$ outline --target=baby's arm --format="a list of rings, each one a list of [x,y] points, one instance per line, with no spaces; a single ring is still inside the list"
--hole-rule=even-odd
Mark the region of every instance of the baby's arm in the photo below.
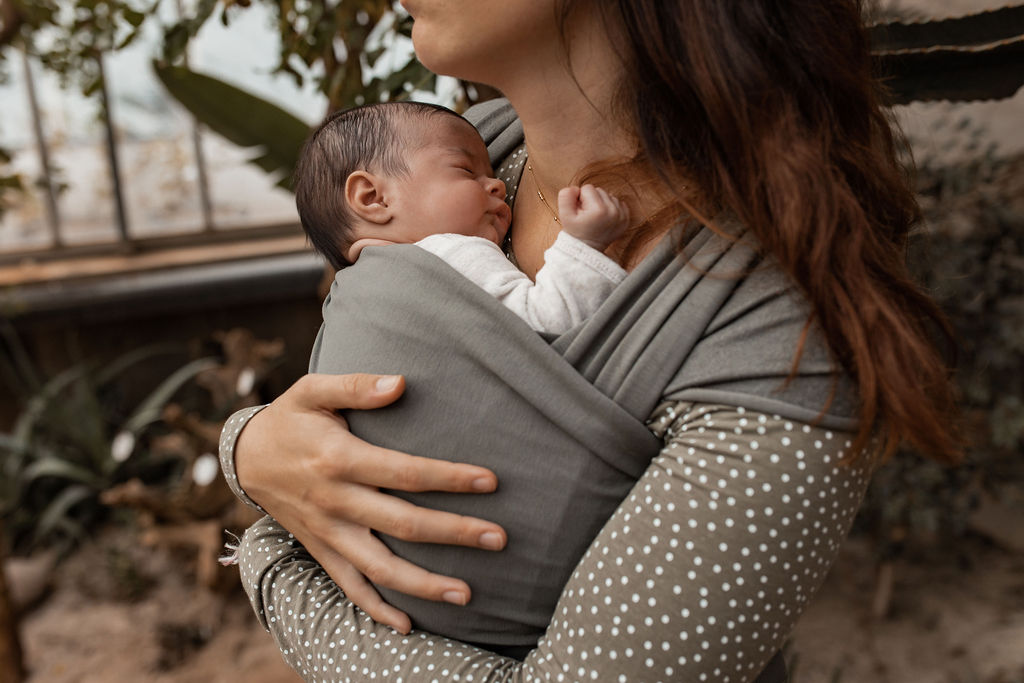
[[[629,211],[627,206],[617,198],[610,195],[603,189],[586,183],[581,187],[566,187],[559,192],[558,203],[560,222],[565,232],[578,239],[597,251],[602,252],[613,242],[623,234],[629,224]]]
[[[510,263],[497,245],[483,238],[448,234],[431,235],[416,244],[442,259],[529,324],[534,330],[555,334],[561,334],[590,316],[626,275],[625,270],[601,253],[563,231],[545,254],[545,265],[537,274],[535,283]]]

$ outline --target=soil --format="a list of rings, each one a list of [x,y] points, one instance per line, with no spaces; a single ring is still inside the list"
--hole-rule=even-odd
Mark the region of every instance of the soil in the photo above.
[[[50,596],[23,620],[22,633],[31,683],[207,682],[294,683],[299,680],[281,659],[269,635],[259,627],[237,583],[226,592],[216,593],[197,587],[187,557],[136,546],[132,530],[121,528],[108,532],[60,564]],[[931,562],[895,562],[894,587],[887,618],[872,617],[876,561],[865,539],[848,540],[822,590],[798,626],[787,652],[795,683],[1024,683],[1024,557],[977,541]]]
[[[877,582],[872,546],[863,539],[851,539],[844,545],[839,558],[822,589],[797,626],[791,644],[790,655],[795,683],[1024,683],[1024,555],[1011,553],[978,540],[968,539],[958,549],[926,559],[893,563],[894,586],[886,617],[874,618],[872,604]]]
[[[113,683],[146,681],[156,683],[298,683],[299,679],[281,658],[270,636],[259,626],[235,577],[227,591],[215,592],[198,586],[187,555],[179,556],[163,550],[138,547],[131,529],[113,529],[60,564],[54,580],[55,588],[46,601],[23,620],[21,632],[30,683]],[[224,569],[237,577],[237,569]]]

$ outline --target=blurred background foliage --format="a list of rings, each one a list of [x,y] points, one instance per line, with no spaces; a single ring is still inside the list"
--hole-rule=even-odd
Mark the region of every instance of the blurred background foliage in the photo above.
[[[932,159],[921,159],[917,174],[918,193],[926,221],[911,244],[911,261],[918,278],[946,311],[958,342],[956,376],[968,441],[966,462],[958,468],[945,468],[903,452],[877,472],[858,522],[875,535],[882,560],[904,552],[923,556],[957,551],[957,540],[969,533],[978,533],[1010,550],[1024,551],[1019,539],[1024,483],[1024,156],[997,157],[993,148],[980,149],[970,158],[951,165],[936,165]],[[962,146],[970,148],[981,132],[967,120],[954,121]]]
[[[182,478],[187,464],[183,454],[153,447],[153,440],[172,429],[162,418],[171,399],[222,421],[235,404],[214,406],[196,385],[194,379],[223,362],[215,355],[192,358],[186,345],[175,343],[153,345],[128,352],[102,365],[91,359],[84,359],[52,377],[43,378],[13,328],[5,323],[2,327],[0,369],[8,385],[20,387],[24,406],[9,432],[0,434],[0,516],[6,523],[6,540],[18,554],[53,545],[65,551],[86,538],[97,523],[110,518],[100,500],[102,493],[132,479],[157,486],[166,486]]]
[[[394,0],[125,0],[0,0],[0,78],[4,78],[8,68],[6,47],[12,47],[38,59],[44,68],[59,75],[64,85],[78,87],[86,96],[97,96],[106,107],[103,56],[134,44],[146,24],[154,24],[162,36],[162,50],[153,67],[166,87],[200,122],[239,146],[259,149],[252,161],[268,172],[278,172],[285,187],[298,151],[308,131],[307,124],[274,104],[212,77],[192,72],[188,67],[188,46],[208,22],[219,21],[227,26],[254,5],[263,5],[274,19],[281,49],[273,73],[289,75],[300,87],[312,85],[327,98],[327,112],[358,104],[407,98],[413,93],[434,93],[437,77],[422,67],[399,37],[409,37],[412,20]],[[9,170],[9,154],[0,148],[0,216],[5,204],[4,195],[20,191],[25,180]],[[457,107],[464,108],[481,90],[469,86],[459,89]]]

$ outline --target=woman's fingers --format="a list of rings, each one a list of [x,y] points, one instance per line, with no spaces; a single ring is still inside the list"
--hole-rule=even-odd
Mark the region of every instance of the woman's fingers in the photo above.
[[[353,523],[405,541],[464,546],[492,550],[501,550],[505,545],[508,539],[502,527],[491,522],[457,514],[423,508],[391,495],[383,494],[371,488],[353,487],[345,498],[343,513],[346,519]]]
[[[463,605],[468,604],[472,591],[464,581],[430,572],[395,555],[378,539],[364,530],[352,527],[356,530],[346,543],[353,551],[353,566],[367,580],[377,585],[427,600]],[[380,607],[374,606],[374,610],[383,611]],[[363,598],[372,602],[364,593]]]
[[[323,568],[341,589],[349,600],[365,612],[375,621],[390,626],[400,633],[407,634],[411,629],[411,621],[405,613],[385,602],[379,594],[360,572],[350,563],[328,546],[315,540],[311,542],[314,548],[306,548],[320,563]]]
[[[379,447],[349,434],[336,445],[337,449],[330,461],[336,468],[335,477],[347,481],[371,486],[412,492],[435,491],[469,493],[483,493],[495,491],[497,484],[497,479],[493,472],[481,467],[410,455],[401,452]]]
[[[335,479],[378,487],[410,491],[436,491],[470,493],[492,492],[498,484],[494,473],[480,467],[413,456],[369,444],[345,431],[339,430],[330,448],[323,450],[320,464],[333,471]],[[339,427],[344,427],[344,421],[332,411],[336,409],[371,409],[390,404],[405,391],[404,377],[361,374],[337,375],[309,374],[298,380],[288,392],[296,392],[292,398],[299,407],[315,411],[330,410]]]
[[[404,378],[399,375],[376,375],[355,373],[343,375],[309,374],[301,378],[292,385],[286,393],[300,408],[320,410],[355,409],[373,409],[388,405],[396,400],[404,391],[405,385]]]
[[[358,607],[368,614],[374,621],[388,625],[403,634],[408,634],[411,629],[411,621],[408,615],[384,601],[379,594],[360,572],[353,566],[346,563],[345,576],[345,592],[347,597]]]

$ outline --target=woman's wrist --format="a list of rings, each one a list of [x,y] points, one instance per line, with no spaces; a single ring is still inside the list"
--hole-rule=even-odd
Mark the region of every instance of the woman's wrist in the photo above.
[[[239,480],[237,469],[237,459],[239,438],[251,419],[267,405],[262,405],[242,409],[233,414],[226,422],[221,432],[219,447],[219,457],[222,470],[225,480],[234,494],[246,504],[259,510],[264,511],[262,507],[251,498]]]

